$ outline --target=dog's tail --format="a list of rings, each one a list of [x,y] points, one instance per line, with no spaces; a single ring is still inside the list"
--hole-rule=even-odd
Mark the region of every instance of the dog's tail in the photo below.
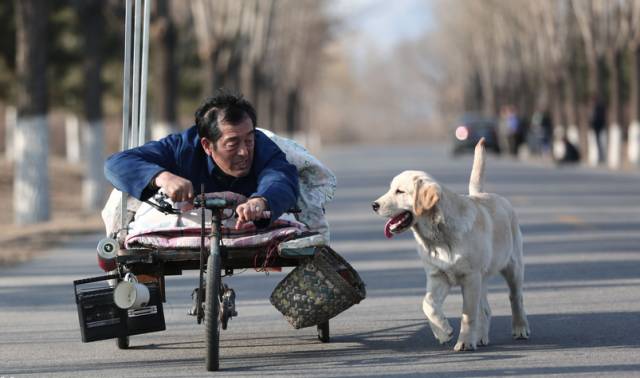
[[[475,147],[473,164],[470,177],[469,186],[469,195],[475,195],[480,193],[483,191],[484,179],[485,151],[485,139],[481,138]]]

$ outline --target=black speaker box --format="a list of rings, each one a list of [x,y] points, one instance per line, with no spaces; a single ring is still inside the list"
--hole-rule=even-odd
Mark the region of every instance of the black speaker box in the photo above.
[[[119,277],[115,275],[110,275],[74,281],[74,289],[80,326],[82,342],[88,342],[166,330],[160,291],[158,285],[147,283],[150,293],[149,303],[144,307],[133,309],[124,310],[117,307],[113,298],[114,289],[105,284],[96,286],[77,288],[81,285],[103,281]]]

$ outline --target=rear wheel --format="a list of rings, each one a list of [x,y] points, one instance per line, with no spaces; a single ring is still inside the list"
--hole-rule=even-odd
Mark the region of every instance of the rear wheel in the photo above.
[[[207,265],[205,299],[205,318],[206,340],[206,367],[207,371],[217,371],[219,368],[219,345],[220,323],[219,317],[220,305],[220,285],[221,257],[218,250],[211,253],[207,261]]]
[[[327,344],[330,340],[330,333],[329,322],[328,320],[325,322],[317,325],[317,331],[318,339],[322,342]]]
[[[116,344],[119,349],[128,349],[129,347],[129,336],[121,336],[116,339]]]

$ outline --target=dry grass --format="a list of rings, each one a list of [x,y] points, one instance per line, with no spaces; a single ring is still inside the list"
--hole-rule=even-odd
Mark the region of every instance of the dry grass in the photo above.
[[[82,210],[81,198],[82,176],[81,167],[77,165],[70,165],[60,158],[56,157],[50,157],[49,164],[51,219],[43,223],[32,225],[13,225],[13,167],[11,163],[5,160],[0,160],[0,226],[0,265],[13,264],[27,260],[39,253],[69,240],[78,235],[103,231],[103,226],[99,212],[87,213]]]

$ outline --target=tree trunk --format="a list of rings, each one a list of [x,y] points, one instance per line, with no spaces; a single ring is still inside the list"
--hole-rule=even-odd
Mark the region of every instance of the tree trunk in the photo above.
[[[5,128],[4,132],[5,144],[5,158],[8,161],[14,161],[15,151],[15,144],[14,139],[15,131],[17,123],[17,111],[15,107],[10,105],[5,105],[4,110],[5,123],[4,124]]]
[[[83,200],[83,205],[85,210],[90,212],[101,209],[105,203],[105,182],[103,174],[103,170],[104,158],[103,154],[104,144],[104,129],[102,120],[95,120],[92,122],[88,122],[82,135],[85,159],[84,174],[82,186]]]
[[[263,89],[264,84],[263,77],[258,65],[252,67],[254,72],[251,76],[251,91],[250,89],[251,96],[250,98],[253,102],[253,104],[260,119],[263,117],[268,118],[268,107],[265,105],[269,102],[264,97],[263,93]],[[265,122],[263,126],[268,127],[268,126]]]
[[[597,101],[603,101],[606,97],[604,92],[606,88],[605,83],[605,64],[604,59],[593,54],[587,56],[588,78],[587,82],[589,105],[585,108],[586,114],[584,118],[589,120],[594,106]],[[596,135],[596,131],[592,129],[590,124],[588,136],[588,159],[589,165],[594,166],[604,162],[607,147],[604,139],[606,138],[605,131],[600,132],[600,135]]]
[[[564,99],[563,103],[567,129],[567,136],[570,142],[577,146],[580,145],[579,131],[577,125],[577,119],[575,105],[575,94],[573,84],[567,75],[562,81],[563,99]]]
[[[279,114],[278,97],[277,93],[273,93],[268,97],[269,105],[269,116],[268,121],[271,126],[270,129],[275,133],[279,133],[283,131],[282,125],[279,121],[278,112]]]
[[[481,68],[480,79],[482,94],[482,104],[483,114],[488,117],[492,116],[495,108],[495,99],[494,84],[491,75],[491,68],[489,62],[484,62],[484,58],[482,63],[481,61]]]
[[[155,87],[154,93],[155,105],[155,114],[158,116],[152,128],[152,138],[156,140],[176,131],[177,131],[177,113],[176,108],[178,67],[175,61],[175,51],[177,35],[177,30],[172,19],[169,9],[170,0],[158,0],[156,16],[152,28],[152,33],[155,44],[155,50],[156,52],[153,67],[155,79],[153,83]]]
[[[574,115],[578,133],[579,148],[581,159],[582,161],[586,161],[589,153],[589,126],[588,117],[585,117],[586,114],[583,108],[583,104],[580,103],[577,93],[579,93],[578,84],[578,78],[574,75],[569,75],[569,82],[566,84],[571,86],[572,95],[571,104],[572,109]]]
[[[640,45],[630,48],[630,80],[630,122],[628,134],[628,158],[630,162],[635,165],[640,165]]]
[[[14,221],[19,224],[28,224],[49,220],[49,195],[48,162],[49,139],[47,117],[47,83],[46,76],[47,54],[47,27],[49,4],[48,0],[15,0],[16,16],[16,60],[18,121],[14,136],[15,146],[14,207]]]
[[[299,94],[298,90],[294,88],[290,90],[287,97],[286,110],[286,132],[289,137],[293,137],[294,133],[299,129],[300,109],[300,103]]]
[[[84,175],[83,180],[83,205],[85,210],[90,211],[98,210],[104,205],[105,195],[104,187],[105,187],[102,171],[104,159],[102,99],[103,87],[101,78],[104,25],[104,2],[100,0],[83,0],[79,5],[79,11],[84,37],[84,50],[85,54],[84,63],[85,89],[85,116],[87,120],[83,134]]]
[[[240,69],[241,63],[236,50],[234,49],[239,48],[233,43],[226,43],[227,48],[223,53],[218,55],[217,68],[216,73],[218,76],[218,80],[222,85],[223,88],[235,92],[239,92],[241,87],[240,80]]]
[[[551,82],[549,95],[550,101],[550,108],[553,126],[552,137],[552,153],[555,159],[560,160],[565,154],[565,145],[563,139],[566,135],[567,131],[566,117],[564,112],[563,85],[561,79],[554,78]]]
[[[273,107],[272,96],[273,98],[271,91],[264,85],[259,87],[259,90],[256,91],[255,99],[256,103],[256,111],[258,115],[258,126],[266,128],[271,130],[275,132],[272,115]]]
[[[203,67],[202,71],[204,72],[203,76],[204,83],[202,87],[203,92],[201,97],[206,98],[214,95],[217,87],[216,80],[216,76],[214,60],[213,53],[208,58],[200,57],[200,61]]]
[[[79,121],[77,115],[73,113],[70,113],[65,116],[65,146],[66,158],[67,162],[74,164],[78,164],[81,160],[80,133]]]
[[[621,56],[620,52],[613,49],[607,53],[607,63],[609,71],[609,117],[607,138],[608,144],[607,153],[607,163],[610,168],[617,169],[621,167],[621,149],[622,139],[621,122],[622,118],[620,90],[620,66]]]

